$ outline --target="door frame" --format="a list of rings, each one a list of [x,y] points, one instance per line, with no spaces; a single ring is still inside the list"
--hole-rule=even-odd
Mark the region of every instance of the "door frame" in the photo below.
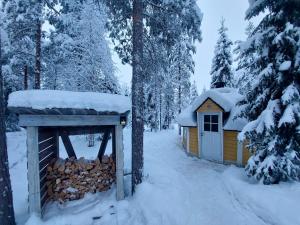
[[[219,117],[219,125],[218,127],[220,135],[220,139],[221,155],[221,160],[216,162],[224,163],[224,144],[223,123],[223,112],[197,112],[197,118],[198,136],[198,153],[200,158],[203,158],[203,154],[202,156],[200,153],[203,148],[203,134],[202,130],[204,118],[204,115],[218,115]]]

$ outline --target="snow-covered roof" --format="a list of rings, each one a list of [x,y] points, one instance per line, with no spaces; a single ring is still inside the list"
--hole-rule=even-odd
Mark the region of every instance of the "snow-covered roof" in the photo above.
[[[20,91],[14,92],[9,95],[8,106],[10,109],[16,112],[27,112],[23,109],[30,109],[38,111],[56,109],[69,109],[78,110],[85,111],[96,112],[99,114],[104,113],[102,114],[116,113],[121,114],[126,113],[130,110],[131,106],[130,99],[125,96],[113,94],[90,92],[73,92],[69,91],[49,90],[27,90],[25,91]]]
[[[229,116],[223,128],[225,130],[231,130],[238,131],[242,131],[242,130],[247,123],[248,122],[245,118],[237,117],[240,112],[240,107],[238,106],[234,106],[231,111]]]
[[[189,106],[178,115],[177,120],[178,124],[179,124],[184,127],[193,127],[197,126],[196,115],[194,111],[192,110],[192,106]]]
[[[212,89],[205,92],[194,100],[194,102],[188,107],[180,114],[179,114],[177,118],[177,122],[182,126],[197,126],[197,122],[196,115],[195,111],[209,98],[211,99],[221,107],[222,107],[225,112],[230,112],[228,119],[225,122],[223,129],[226,130],[234,130],[241,131],[244,126],[246,125],[247,121],[243,118],[236,117],[240,111],[240,107],[235,104],[242,99],[242,95],[239,94],[237,89],[231,88],[215,88],[217,89]]]
[[[232,108],[242,97],[243,96],[239,94],[237,89],[231,88],[214,88],[216,89],[211,89],[205,92],[196,98],[192,105],[193,105],[193,111],[195,111],[209,98],[213,100],[215,102],[220,106],[222,107],[225,112],[229,112]]]

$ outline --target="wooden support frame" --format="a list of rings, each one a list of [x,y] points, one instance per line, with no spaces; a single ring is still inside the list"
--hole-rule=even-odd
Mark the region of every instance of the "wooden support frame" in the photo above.
[[[104,133],[102,141],[99,149],[98,156],[97,156],[100,161],[101,162],[102,162],[102,158],[105,152],[107,145],[110,135],[111,131],[110,129],[107,129]]]
[[[112,132],[112,156],[115,163],[116,161],[116,141],[115,134],[115,130],[113,127]]]
[[[64,127],[61,129],[59,130],[67,131],[69,136],[74,135],[80,135],[93,134],[102,133],[106,131],[107,129],[111,129],[113,127],[111,126],[105,125],[107,126],[82,126],[78,127],[74,126]]]
[[[63,143],[69,158],[74,157],[76,159],[77,159],[76,154],[73,147],[69,137],[67,131],[60,131],[60,135],[62,139]]]
[[[119,125],[120,123],[120,115],[32,115],[22,114],[24,115],[19,115],[19,125],[22,126],[31,126],[48,127],[55,126],[59,127],[64,126],[91,126],[114,125]]]
[[[27,162],[28,169],[28,173],[27,175],[28,179],[29,201],[29,213],[36,213],[37,215],[41,215],[41,207],[40,186],[40,180],[39,159],[39,152],[38,131],[38,127],[27,127],[27,156],[28,164]]]
[[[116,197],[118,201],[124,199],[124,164],[123,141],[123,129],[122,125],[126,125],[129,110],[122,113],[111,111],[97,111],[93,109],[60,108],[42,109],[33,109],[30,107],[9,107],[10,111],[16,113],[19,117],[19,126],[27,128],[27,157],[28,161],[27,166],[28,170],[27,172],[29,196],[29,213],[34,213],[42,217],[46,204],[50,199],[48,194],[47,179],[47,168],[49,164],[55,161],[59,156],[59,137],[60,135],[69,157],[77,157],[69,137],[71,135],[80,135],[91,132],[92,134],[104,132],[103,140],[100,146],[98,156],[102,159],[106,148],[110,133],[112,133],[112,154],[116,167]]]
[[[121,200],[123,200],[125,196],[124,193],[124,161],[123,142],[123,135],[122,126],[120,125],[114,126],[116,153],[116,197],[118,201]]]

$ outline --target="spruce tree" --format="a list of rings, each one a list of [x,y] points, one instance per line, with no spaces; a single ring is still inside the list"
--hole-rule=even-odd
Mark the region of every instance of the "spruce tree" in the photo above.
[[[0,26],[0,194],[0,223],[4,225],[15,225],[15,220],[13,204],[13,200],[11,183],[10,179],[8,159],[7,148],[5,128],[4,102],[3,84],[2,67],[2,26]],[[2,12],[0,12],[0,25],[2,25]]]
[[[198,96],[197,86],[195,80],[194,80],[190,90],[190,103],[192,103]]]
[[[94,91],[110,93],[119,93],[119,87],[115,72],[110,50],[106,38],[107,30],[105,26],[107,22],[106,7],[101,3],[96,4],[93,0],[78,1],[65,0],[60,2],[61,8],[59,14],[55,13],[50,16],[50,22],[54,27],[49,37],[49,42],[44,49],[44,53],[48,58],[47,62],[48,65],[44,80],[46,88],[85,91]]]
[[[219,35],[216,46],[215,47],[214,54],[214,58],[213,58],[211,71],[210,73],[212,77],[211,84],[211,88],[230,87],[233,85],[233,77],[231,65],[232,65],[231,47],[232,43],[229,39],[226,33],[228,29],[225,26],[225,21],[223,18],[221,21],[221,26],[218,31]]]
[[[247,94],[250,89],[256,78],[257,77],[253,76],[249,77],[248,74],[250,73],[249,68],[254,61],[256,56],[255,46],[253,44],[249,46],[248,43],[250,43],[246,40],[247,41],[237,41],[236,43],[236,47],[234,50],[235,56],[236,54],[237,67],[235,73],[236,77],[236,81],[235,86],[240,90],[238,91],[242,94]],[[255,28],[253,23],[249,22],[246,28],[246,29],[245,33],[246,37],[250,39],[253,34]]]
[[[264,1],[252,0],[250,6],[246,13],[246,18],[251,19],[264,11],[266,14],[260,23],[254,30],[248,39],[245,51],[248,51],[250,55],[255,51],[256,56],[251,64],[246,63],[246,70],[249,71],[247,75],[250,79],[254,77],[256,78],[241,104],[243,109],[241,115],[245,117],[250,121],[245,127],[239,136],[240,139],[245,139],[249,141],[249,148],[253,155],[249,158],[246,168],[247,175],[255,177],[257,180],[261,180],[265,184],[271,184],[289,180],[300,180],[300,63],[300,5],[298,1],[292,0],[268,0]]]
[[[115,49],[122,60],[122,62],[131,64],[133,68],[132,91],[132,101],[133,105],[132,112],[132,147],[133,151],[132,162],[133,175],[132,184],[133,187],[141,182],[141,178],[143,167],[143,125],[145,118],[144,112],[145,104],[144,97],[146,93],[140,94],[150,87],[145,87],[146,80],[150,79],[155,83],[164,82],[168,82],[170,79],[160,79],[165,77],[165,73],[169,78],[170,64],[153,64],[152,71],[149,64],[156,57],[158,52],[166,55],[168,60],[170,50],[178,41],[183,36],[189,37],[189,43],[192,47],[195,41],[201,40],[201,34],[200,27],[202,18],[202,14],[196,3],[196,0],[185,0],[181,1],[173,0],[169,1],[159,0],[152,1],[104,0],[110,11],[110,19],[108,25],[110,32],[110,37],[115,45]],[[154,116],[159,119],[161,128],[163,119],[168,124],[173,115],[166,116],[162,114],[163,110],[170,109],[174,101],[174,90],[169,90],[167,98],[161,87],[166,87],[165,83],[160,83],[160,87],[155,89],[155,85],[151,85],[155,90],[149,92],[149,96],[146,95],[145,99],[150,98],[149,105],[153,105],[151,98],[156,99],[155,107],[159,108],[159,113]],[[140,26],[137,27],[139,31],[138,33],[133,32],[134,25],[141,25],[140,20],[143,16],[142,31]],[[137,6],[143,13],[135,11],[133,6]],[[135,40],[134,34],[138,35],[141,40]],[[158,72],[158,79],[155,79],[155,72]],[[156,46],[162,46],[162,48],[156,48]],[[136,61],[139,63],[134,62],[134,56]],[[167,99],[167,102],[162,103]]]
[[[37,1],[19,0],[3,0],[0,4],[2,4],[3,18],[3,22],[2,26],[7,34],[7,40],[8,44],[4,50],[4,58],[7,58],[3,64],[4,92],[5,100],[4,104],[5,110],[7,131],[8,130],[14,131],[18,129],[16,116],[8,112],[6,108],[6,104],[8,96],[11,92],[24,89],[24,75],[29,76],[34,73],[36,41],[36,32],[37,30],[36,21],[42,18],[41,2]]]

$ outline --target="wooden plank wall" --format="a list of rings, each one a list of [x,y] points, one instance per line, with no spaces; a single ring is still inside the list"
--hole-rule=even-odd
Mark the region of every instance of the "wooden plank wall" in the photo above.
[[[191,154],[197,156],[199,156],[198,149],[198,131],[196,127],[192,127],[188,128],[190,129],[189,133],[190,135],[189,139],[190,143],[189,142],[190,152]]]
[[[59,151],[58,146],[58,138],[57,131],[54,129],[47,129],[39,128],[38,142],[39,144],[39,159],[40,181],[40,192],[41,206],[42,210],[48,200],[49,197],[47,193],[47,184],[46,186],[47,177],[46,179],[47,173],[47,167],[52,160],[56,158],[58,158],[58,153]]]
[[[225,129],[224,134],[224,151],[223,155],[224,157],[224,161],[229,162],[237,163],[237,152],[238,148],[237,143],[238,145],[237,138],[238,132],[236,131],[226,131]]]
[[[247,164],[249,157],[250,159],[251,154],[247,148],[246,146],[249,144],[248,141],[245,141],[243,144],[243,151],[242,164],[245,166]]]

